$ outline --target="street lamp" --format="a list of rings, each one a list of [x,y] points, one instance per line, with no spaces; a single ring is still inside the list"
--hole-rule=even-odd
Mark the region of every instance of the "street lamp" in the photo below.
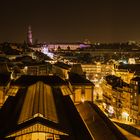
[[[111,115],[114,113],[114,108],[111,106],[109,106],[108,111]]]
[[[124,111],[123,113],[122,111],[122,118],[125,118],[123,119],[128,120],[129,114],[128,113]]]
[[[83,94],[81,97],[82,104],[83,102],[84,104],[85,99]]]

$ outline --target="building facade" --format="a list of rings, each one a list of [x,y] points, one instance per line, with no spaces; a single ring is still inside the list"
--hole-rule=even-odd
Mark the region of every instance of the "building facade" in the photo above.
[[[131,104],[130,100],[131,94],[130,89],[130,85],[125,83],[122,79],[113,75],[108,75],[110,76],[106,76],[106,77],[103,81],[101,85],[103,89],[103,106],[105,110],[110,117],[114,117],[121,120],[127,121],[131,121],[131,112],[130,114],[131,108],[130,109]]]
[[[130,107],[131,110],[130,115],[131,113],[132,119],[132,121],[135,123],[140,124],[140,77],[136,77],[132,79],[130,83],[131,89],[131,101],[130,99],[131,103],[131,109]]]

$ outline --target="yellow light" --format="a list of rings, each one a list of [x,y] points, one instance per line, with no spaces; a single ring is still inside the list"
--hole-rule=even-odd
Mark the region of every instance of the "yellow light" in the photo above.
[[[129,115],[127,112],[122,112],[122,117],[126,118],[130,116]]]
[[[114,108],[111,106],[109,106],[108,111],[111,115],[112,114],[114,113]]]
[[[81,98],[82,103],[84,103],[85,99],[84,101],[84,98]]]
[[[103,103],[103,108],[107,109],[106,108],[106,103]]]

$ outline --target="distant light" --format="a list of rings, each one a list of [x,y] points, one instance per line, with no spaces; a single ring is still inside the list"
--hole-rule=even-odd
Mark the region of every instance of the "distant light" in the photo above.
[[[80,48],[84,48],[89,47],[91,46],[87,44],[80,44]]]
[[[85,101],[84,97],[81,98],[82,103],[86,102]]]
[[[107,107],[106,103],[103,103],[103,108],[107,109],[105,108]]]
[[[26,66],[23,68],[26,70],[29,68]]]
[[[28,69],[28,67],[26,65],[23,70],[24,73],[27,73]]]
[[[98,77],[98,74],[95,74],[95,77]]]

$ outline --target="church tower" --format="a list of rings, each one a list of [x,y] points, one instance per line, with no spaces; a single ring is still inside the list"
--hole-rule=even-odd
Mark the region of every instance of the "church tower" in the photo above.
[[[27,39],[27,43],[30,45],[32,45],[33,41],[32,43],[32,35],[31,26],[28,27]]]

